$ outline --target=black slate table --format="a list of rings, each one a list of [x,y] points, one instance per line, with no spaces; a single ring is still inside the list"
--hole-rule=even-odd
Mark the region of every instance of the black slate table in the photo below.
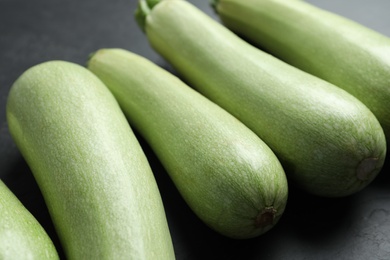
[[[209,229],[191,212],[178,193],[161,165],[144,140],[139,138],[149,160],[156,177],[163,199],[174,245],[177,259],[326,259],[390,259],[390,187],[389,166],[386,166],[376,180],[368,187],[359,193],[345,198],[329,199],[312,196],[291,187],[288,206],[280,222],[269,232],[258,238],[246,240],[235,240],[224,237]],[[65,258],[42,197],[30,170],[9,135],[5,114],[5,108],[8,92],[12,84],[21,73],[33,65],[44,61],[58,59],[70,61],[84,65],[89,54],[100,48],[119,47],[138,53],[174,73],[176,72],[154,51],[132,17],[137,4],[135,0],[69,0],[65,1],[53,0],[0,0],[0,173],[0,177],[42,224],[54,241],[63,259]],[[348,17],[390,37],[390,0],[376,0],[366,1],[310,0],[311,3]],[[209,5],[209,0],[191,0],[191,2],[218,21],[218,18]]]

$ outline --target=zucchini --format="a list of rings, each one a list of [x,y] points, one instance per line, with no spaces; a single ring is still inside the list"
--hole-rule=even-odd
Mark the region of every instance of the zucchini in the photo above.
[[[59,257],[55,247],[49,236],[40,224],[35,218],[0,179],[0,259],[4,260],[25,259],[37,260],[54,259],[59,259]]]
[[[221,19],[226,26],[252,43],[292,65],[334,84],[352,94],[365,104],[375,115],[381,124],[389,144],[390,136],[390,39],[387,37],[348,19],[321,9],[303,1],[289,0],[215,0],[214,6]]]
[[[174,259],[174,254],[171,239],[160,194],[152,172],[145,156],[127,121],[114,97],[100,80],[84,67],[65,61],[49,61],[32,67],[22,74],[11,87],[7,104],[7,118],[11,135],[31,169],[43,195],[66,255],[68,259]]]
[[[327,82],[295,68],[252,46],[187,2],[180,0],[162,0],[151,9],[147,1],[141,1],[135,15],[143,28],[152,47],[168,61],[188,83],[204,95],[228,111],[251,129],[273,150],[280,160],[291,182],[313,194],[329,197],[338,197],[350,195],[366,187],[377,175],[383,166],[386,153],[386,142],[383,131],[377,119],[367,107],[347,92]]]
[[[243,239],[258,236],[269,230],[277,223],[285,208],[288,193],[286,176],[280,163],[272,151],[251,131],[231,115],[186,85],[176,77],[143,57],[122,49],[100,49],[88,61],[88,68],[100,78],[112,92],[120,104],[130,123],[145,139],[158,157],[183,198],[196,215],[212,229],[228,237]]]

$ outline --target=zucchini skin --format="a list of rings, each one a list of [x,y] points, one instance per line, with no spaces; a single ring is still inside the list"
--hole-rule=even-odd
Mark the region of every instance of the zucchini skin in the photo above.
[[[25,259],[37,260],[54,259],[59,259],[59,257],[55,247],[49,236],[40,224],[35,218],[0,179],[0,259],[4,260]]]
[[[112,92],[118,101],[131,124],[145,139],[158,157],[184,199],[196,215],[211,228],[223,235],[233,238],[243,239],[258,236],[271,229],[278,221],[284,211],[286,205],[288,189],[286,176],[280,163],[272,151],[249,129],[228,113],[186,85],[176,77],[148,60],[130,52],[119,49],[100,49],[89,59],[88,68],[100,78]]]
[[[302,1],[291,0],[287,1],[279,0],[217,0],[214,6],[224,24],[233,31],[247,39],[252,43],[292,65],[334,84],[352,94],[365,104],[375,115],[381,124],[389,144],[390,135],[390,39],[387,37],[348,19],[321,9]]]
[[[9,94],[7,105],[7,118],[11,134],[33,173],[43,195],[66,255],[68,259],[175,259],[170,235],[160,194],[152,172],[145,156],[127,121],[114,97],[100,80],[84,67],[65,61],[49,61],[30,68],[19,77],[13,85]]]
[[[340,197],[350,195],[366,187],[377,175],[383,166],[386,154],[386,142],[383,131],[378,121],[368,108],[347,92],[329,83],[297,69],[252,46],[187,2],[179,0],[166,0],[159,3],[151,10],[143,10],[141,4],[138,13],[146,13],[144,29],[151,46],[169,62],[190,85],[232,114],[250,128],[273,150],[280,160],[291,182],[312,194],[328,197]]]

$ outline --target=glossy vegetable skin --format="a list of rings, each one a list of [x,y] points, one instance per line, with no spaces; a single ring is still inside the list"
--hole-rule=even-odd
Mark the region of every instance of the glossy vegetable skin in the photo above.
[[[260,235],[272,228],[283,214],[287,199],[288,187],[284,171],[273,152],[251,131],[231,115],[186,85],[176,77],[146,59],[127,51],[119,49],[103,49],[96,52],[88,61],[88,68],[100,78],[113,93],[127,116],[129,121],[147,141],[160,160],[184,199],[201,220],[214,230],[228,237],[244,239]]]
[[[214,7],[224,24],[229,28],[246,39],[290,64],[332,83],[352,94],[364,103],[375,115],[381,123],[389,143],[390,138],[390,38],[376,32],[362,25],[333,13],[321,9],[303,1],[295,0],[215,0]]]
[[[174,254],[171,239],[160,194],[147,160],[116,100],[102,82],[84,67],[66,61],[49,61],[30,68],[19,77],[12,87],[7,101],[7,118],[10,131],[17,145],[30,167],[41,190],[65,252],[68,259],[174,259]]]
[[[210,99],[228,111],[250,128],[273,150],[281,161],[291,182],[314,194],[329,197],[347,196],[363,189],[375,178],[382,168],[386,153],[386,143],[383,131],[378,121],[371,111],[357,99],[340,88],[291,66],[252,46],[187,2],[180,0],[163,0],[153,6],[147,1],[141,1],[136,15],[140,24],[143,28],[152,47],[172,65],[188,83]]]

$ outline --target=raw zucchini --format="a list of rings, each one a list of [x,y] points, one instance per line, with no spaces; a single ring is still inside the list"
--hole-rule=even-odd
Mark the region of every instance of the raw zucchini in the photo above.
[[[272,151],[250,130],[228,113],[186,85],[176,77],[146,59],[127,51],[119,49],[103,49],[96,52],[88,61],[88,68],[100,78],[112,92],[118,101],[130,122],[147,141],[160,160],[179,191],[192,210],[210,227],[223,235],[235,238],[250,238],[264,233],[275,225],[283,213],[287,198],[287,180],[280,163]]]
[[[309,192],[322,196],[335,197],[350,195],[364,188],[377,176],[383,165],[386,152],[386,143],[383,131],[377,119],[367,107],[347,92],[329,83],[297,69],[252,46],[187,2],[180,0],[162,0],[151,9],[147,1],[141,1],[136,14],[139,23],[143,28],[153,48],[170,62],[188,83],[210,99],[224,108],[249,127],[274,151],[281,161],[290,180]]]
[[[51,240],[44,229],[31,213],[30,213],[18,199],[0,179],[0,259],[4,260],[27,259],[36,260],[59,259],[57,252]]]
[[[92,73],[81,66],[66,61],[50,61],[32,67],[22,74],[13,85],[9,94],[7,106],[7,118],[11,134],[30,167],[41,190],[68,259],[173,259],[174,255],[171,239],[160,194],[151,169],[143,152],[116,100],[102,82]]]
[[[389,38],[350,20],[311,5],[303,1],[289,0],[215,0],[214,6],[224,24],[229,28],[249,40],[253,43],[285,61],[301,69],[332,83],[352,94],[364,103],[375,115],[381,123],[388,141],[390,141],[390,44]]]

